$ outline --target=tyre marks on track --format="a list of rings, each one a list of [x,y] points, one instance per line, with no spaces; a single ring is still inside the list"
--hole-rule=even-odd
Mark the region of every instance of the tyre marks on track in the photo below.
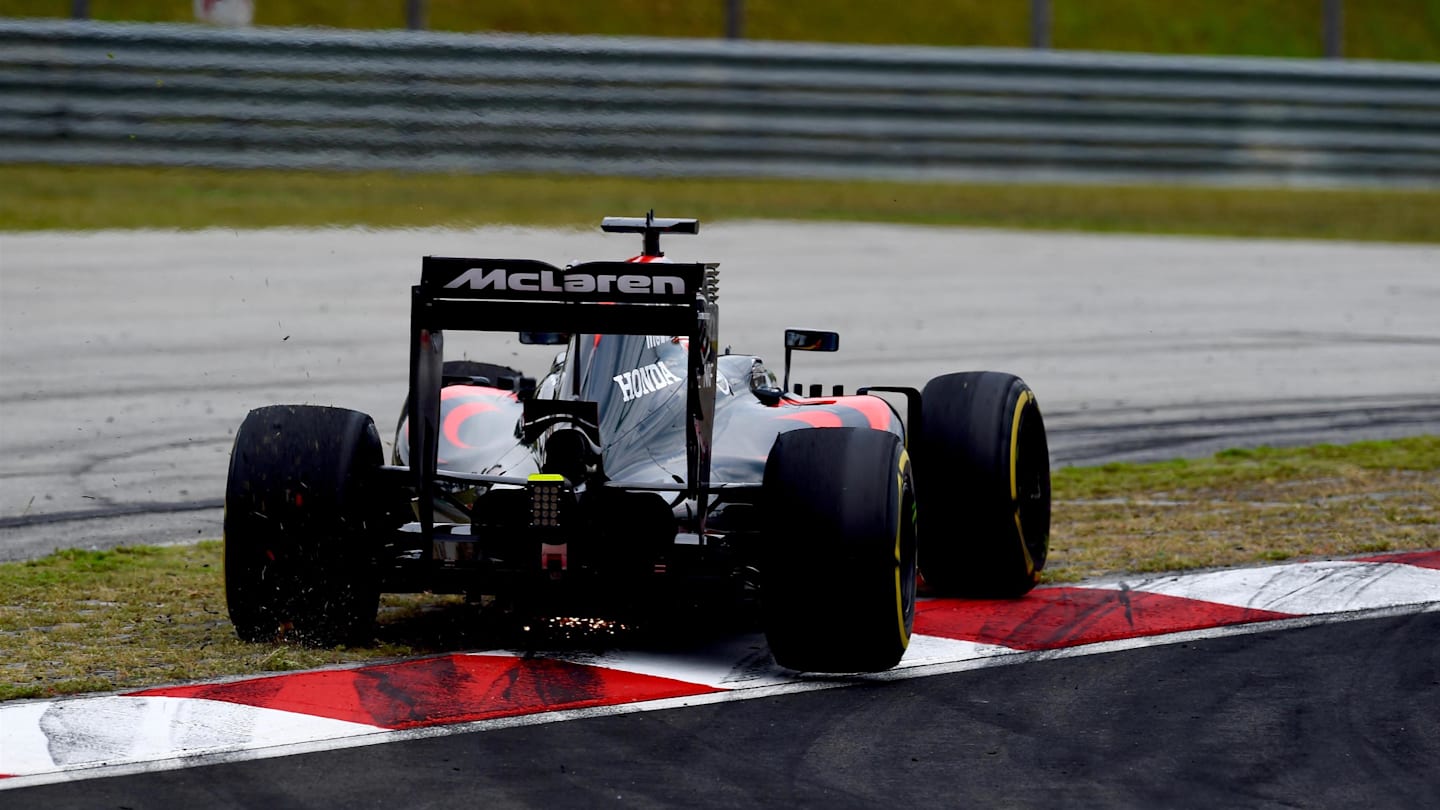
[[[1440,397],[1430,394],[1392,397],[1347,397],[1281,400],[1218,401],[1168,406],[1055,410],[1045,413],[1053,465],[1080,465],[1127,461],[1156,461],[1184,457],[1203,457],[1222,450],[1239,447],[1288,446],[1432,434],[1440,430]]]
[[[924,635],[993,644],[1016,650],[1051,650],[1126,638],[1162,635],[1206,628],[1292,618],[1296,615],[1120,588],[1113,590],[1088,588],[1060,587],[1038,590],[1021,600],[935,600],[918,605],[915,632]]]
[[[202,699],[330,718],[392,730],[479,721],[544,711],[559,711],[699,695],[720,690],[708,685],[547,658],[478,654],[459,654],[352,669],[318,671],[228,683],[163,688],[136,692],[132,696]]]
[[[1379,612],[1416,612],[1440,609],[1440,550],[1037,589],[1019,600],[926,600],[919,605],[911,648],[896,670],[864,676],[812,676],[777,669],[759,636],[734,637],[691,651],[622,650],[542,655],[501,651],[453,654],[400,662],[142,690],[125,694],[0,704],[0,789],[380,743],[414,738],[832,688],[1066,655],[1083,655],[1191,639],[1200,634],[1265,632]]]

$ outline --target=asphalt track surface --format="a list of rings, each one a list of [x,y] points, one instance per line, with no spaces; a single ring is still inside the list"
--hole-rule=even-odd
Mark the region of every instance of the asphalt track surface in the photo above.
[[[337,806],[618,805],[924,805],[1436,807],[1440,802],[1440,618],[1430,613],[1187,643],[735,703],[602,718],[0,793],[0,807]],[[676,258],[722,259],[722,338],[740,350],[775,355],[784,325],[840,329],[841,354],[801,360],[799,381],[918,384],[943,371],[992,367],[1024,375],[1042,398],[1058,463],[1194,455],[1230,446],[1440,433],[1440,251],[1426,247],[1028,234],[912,228],[739,224],[706,229],[697,242],[670,245]],[[632,252],[622,239],[573,232],[407,232],[0,235],[0,559],[29,557],[59,547],[215,537],[229,437],[249,407],[285,401],[348,405],[375,414],[383,432],[403,397],[406,291],[424,254],[607,258]],[[546,360],[504,338],[474,344],[469,356],[539,369]]]

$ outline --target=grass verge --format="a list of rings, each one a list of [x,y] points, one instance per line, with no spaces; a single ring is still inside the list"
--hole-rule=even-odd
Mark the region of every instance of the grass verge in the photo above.
[[[1440,436],[1404,440],[1282,449],[1228,450],[1208,459],[1061,469],[1054,474],[1054,518],[1051,557],[1045,573],[1047,582],[1069,582],[1109,575],[1249,565],[1309,557],[1325,557],[1440,547]]]
[[[494,224],[591,226],[600,216],[654,209],[707,220],[768,219],[878,222],[1059,230],[1440,243],[1440,191],[1229,189],[1177,187],[1096,187],[932,184],[818,180],[579,178],[536,176],[310,172],[0,165],[0,231],[50,229],[363,226],[368,227],[476,226]]]
[[[1060,469],[1054,475],[1055,519],[1046,582],[1071,582],[1103,575],[1251,565],[1302,557],[1323,557],[1440,547],[1440,436],[1349,445],[1225,452],[1204,460]],[[384,597],[376,643],[367,647],[318,650],[280,644],[243,644],[235,637],[225,613],[219,541],[187,546],[122,548],[109,551],[64,551],[36,561],[0,564],[0,700],[122,689],[211,677],[248,675],[478,647],[491,643],[474,622],[474,612],[457,597],[394,595]]]

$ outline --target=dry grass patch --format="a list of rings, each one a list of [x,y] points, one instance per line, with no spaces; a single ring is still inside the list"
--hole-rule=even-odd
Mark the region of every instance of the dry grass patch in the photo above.
[[[455,618],[458,597],[392,595],[384,598],[378,642],[366,648],[313,649],[287,644],[244,644],[236,638],[225,609],[220,542],[210,541],[194,545],[167,547],[124,547],[108,551],[66,550],[36,561],[0,564],[0,700],[111,690],[196,679],[258,674],[398,657],[454,648],[468,640],[429,615],[440,609]]]
[[[1066,469],[1056,473],[1051,557],[1045,574],[1048,582],[1071,582],[1108,574],[1156,572],[1265,563],[1301,557],[1323,557],[1440,547],[1440,436],[1409,440],[1280,450],[1228,451],[1208,460]]]

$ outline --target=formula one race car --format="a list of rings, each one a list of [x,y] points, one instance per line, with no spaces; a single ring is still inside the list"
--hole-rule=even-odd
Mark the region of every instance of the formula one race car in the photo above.
[[[877,671],[896,665],[908,646],[920,570],[932,593],[1013,597],[1032,589],[1047,558],[1050,508],[1049,460],[1043,420],[1031,390],[1016,376],[991,371],[948,374],[915,388],[874,386],[851,394],[789,384],[792,351],[836,351],[835,332],[786,330],[783,381],[756,356],[718,352],[718,265],[666,262],[658,246],[662,234],[698,234],[697,220],[646,218],[606,218],[603,231],[643,234],[644,253],[625,262],[587,262],[562,268],[531,260],[426,257],[412,295],[409,397],[397,426],[393,464],[384,465],[380,437],[371,416],[339,408],[286,404],[252,410],[236,435],[226,492],[225,573],[229,615],[243,640],[293,638],[320,645],[364,638],[374,624],[380,592],[456,592],[538,616],[611,616],[666,605],[668,600],[758,602],[764,631],[777,663],[797,671]],[[502,365],[443,361],[443,330],[512,330],[524,343],[560,346],[552,367],[539,381]],[[905,405],[902,417],[882,393]]]

